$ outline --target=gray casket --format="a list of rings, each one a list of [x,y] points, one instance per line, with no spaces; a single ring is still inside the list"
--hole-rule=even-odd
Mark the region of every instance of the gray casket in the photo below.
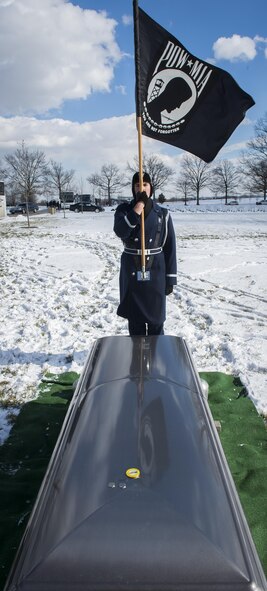
[[[246,591],[267,590],[266,582],[214,424],[186,343],[182,338],[165,336],[139,337],[115,336],[97,340],[91,351],[74,395],[27,528],[6,585],[5,590],[38,591],[124,591]]]

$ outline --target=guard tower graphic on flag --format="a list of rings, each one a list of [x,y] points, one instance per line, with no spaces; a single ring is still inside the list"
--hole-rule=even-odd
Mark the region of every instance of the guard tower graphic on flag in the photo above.
[[[148,98],[148,103],[152,101],[159,95],[160,91],[164,83],[164,80],[159,78],[157,79],[156,79],[154,87],[149,97]]]

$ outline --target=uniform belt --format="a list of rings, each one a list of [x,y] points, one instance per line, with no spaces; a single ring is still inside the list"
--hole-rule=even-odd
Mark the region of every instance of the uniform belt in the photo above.
[[[160,254],[162,251],[162,247],[157,247],[159,248],[145,249],[144,252],[145,256],[149,255],[153,255]],[[127,254],[134,255],[140,255],[142,254],[142,250],[140,249],[129,248],[125,247],[123,251]]]

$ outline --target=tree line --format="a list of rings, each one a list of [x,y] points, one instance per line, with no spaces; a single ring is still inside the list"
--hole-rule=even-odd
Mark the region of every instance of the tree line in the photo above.
[[[226,159],[217,161],[213,163],[207,163],[195,156],[184,154],[181,159],[180,173],[175,177],[176,171],[165,164],[163,160],[157,155],[143,155],[143,170],[147,171],[151,178],[155,196],[158,192],[164,190],[164,185],[171,182],[178,196],[183,199],[186,204],[188,199],[195,199],[198,206],[202,189],[208,188],[217,196],[223,197],[226,204],[229,196],[235,194],[237,187],[242,187],[242,191],[267,197],[267,111],[264,116],[258,120],[255,126],[254,138],[248,141],[246,148],[236,163]],[[8,203],[15,203],[18,197],[20,201],[35,202],[38,195],[51,195],[57,193],[60,201],[63,192],[77,190],[77,184],[74,169],[66,170],[61,163],[52,160],[48,162],[44,152],[39,150],[30,150],[23,140],[14,153],[5,155],[0,167],[0,178],[5,181]],[[125,170],[121,172],[117,165],[110,163],[103,165],[100,171],[88,176],[87,180],[99,197],[106,201],[110,205],[131,182],[132,175],[138,168],[138,158],[134,157],[132,164],[128,163]],[[162,202],[166,200],[164,193],[159,193],[158,200]],[[82,187],[83,183],[82,178],[78,184]]]

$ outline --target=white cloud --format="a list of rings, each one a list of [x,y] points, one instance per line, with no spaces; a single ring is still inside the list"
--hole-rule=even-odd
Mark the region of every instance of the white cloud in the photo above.
[[[242,60],[243,61],[249,60],[253,60],[257,53],[255,40],[245,36],[243,37],[235,33],[231,38],[221,37],[213,44],[214,55],[217,60],[224,59],[232,61]]]
[[[52,108],[57,108],[67,99],[85,98],[93,92],[108,92],[113,78],[114,68],[122,57],[120,50],[115,40],[116,20],[107,17],[106,13],[93,10],[84,10],[64,0],[0,0],[0,73],[1,79],[0,110],[3,115],[44,113]]]
[[[126,95],[127,94],[125,85],[117,85],[115,88],[117,92],[118,92],[123,95]]]
[[[122,19],[123,24],[127,26],[132,25],[133,21],[133,17],[130,15],[124,15],[123,14]]]
[[[239,142],[223,146],[220,152],[220,154],[230,154],[235,152],[239,152],[239,153],[243,150],[245,150],[247,146],[247,142],[245,141],[241,141],[243,142]]]
[[[267,41],[267,38],[262,37],[258,35],[257,35],[254,37],[254,41],[257,43],[265,43],[266,45]]]
[[[77,178],[85,180],[91,174],[99,171],[104,163],[114,163],[124,172],[128,162],[132,163],[134,158],[138,156],[138,139],[136,127],[136,113],[125,116],[108,118],[97,121],[81,123],[69,121],[58,118],[41,120],[34,117],[18,117],[8,118],[0,117],[1,134],[0,139],[0,162],[4,155],[13,152],[23,140],[30,149],[38,149],[44,151],[48,160],[52,158],[61,163],[66,169],[75,168]],[[176,149],[173,157],[164,154],[164,144],[150,138],[143,138],[143,152],[147,154],[157,154],[168,166],[172,166],[176,170],[181,155]],[[84,190],[90,190],[85,181]]]
[[[246,115],[242,121],[241,121],[240,125],[243,126],[248,126],[255,125],[255,121],[250,119],[247,115]]]
[[[216,63],[216,59],[214,58],[207,57],[205,61],[211,64],[211,65],[215,65]]]
[[[0,160],[6,154],[14,151],[22,140],[32,149],[39,149],[44,151],[48,159],[52,158],[63,164],[67,168],[73,168],[77,171],[77,175],[85,179],[89,174],[99,171],[104,163],[114,163],[121,169],[125,168],[128,161],[132,161],[138,150],[138,143],[135,114],[122,117],[115,117],[98,121],[80,123],[59,119],[40,120],[33,117],[26,117],[0,118],[1,135],[0,140]],[[146,140],[146,149],[149,153],[149,146],[157,144],[150,140]]]
[[[267,38],[266,38],[256,35],[254,38],[255,41],[259,46],[262,51],[263,48],[264,52],[264,55],[267,60],[267,47],[264,48],[264,45],[267,45]]]
[[[126,116],[107,118],[102,120],[82,123],[74,122],[58,118],[41,120],[34,117],[14,117],[8,118],[0,117],[0,165],[5,154],[14,152],[23,139],[30,149],[38,149],[44,151],[48,160],[53,159],[63,164],[64,168],[68,169],[73,168],[76,172],[76,179],[83,179],[85,192],[90,191],[86,178],[92,173],[99,172],[103,164],[108,163],[116,164],[122,172],[126,170],[127,162],[132,163],[134,158],[138,157],[138,140],[136,126],[136,115],[135,113]],[[143,153],[148,155],[153,154],[158,155],[166,165],[174,169],[177,176],[180,169],[180,161],[184,152],[152,139],[144,136],[142,142]],[[223,147],[220,154],[229,154],[231,159],[241,150],[245,147],[245,141]],[[173,196],[173,185],[172,181],[165,186],[169,196]]]

